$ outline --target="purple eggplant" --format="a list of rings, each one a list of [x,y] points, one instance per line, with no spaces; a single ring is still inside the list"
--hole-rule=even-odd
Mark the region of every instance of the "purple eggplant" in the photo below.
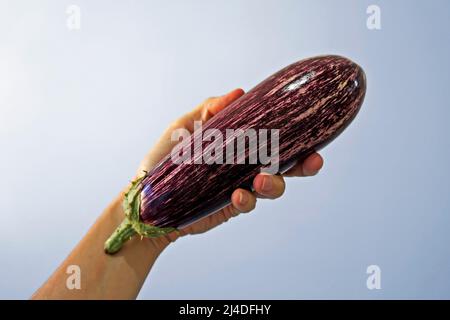
[[[150,172],[133,182],[124,199],[125,220],[105,243],[105,253],[116,253],[130,237],[136,234],[147,237],[157,237],[186,226],[230,204],[232,191],[241,186],[251,190],[253,178],[260,172],[268,168],[267,157],[258,159],[258,155],[273,151],[270,164],[277,171],[272,173],[282,173],[312,153],[322,148],[339,135],[354,119],[364,101],[366,82],[364,71],[356,64],[348,59],[338,56],[320,56],[293,63],[269,77],[223,110],[202,126],[202,130],[191,135],[179,145],[180,150],[191,150],[191,158],[185,157],[182,162],[174,161],[173,154],[168,155]],[[228,152],[235,150],[243,147],[243,152]],[[217,134],[222,134],[223,139],[217,139]],[[246,134],[255,131],[256,135]]]

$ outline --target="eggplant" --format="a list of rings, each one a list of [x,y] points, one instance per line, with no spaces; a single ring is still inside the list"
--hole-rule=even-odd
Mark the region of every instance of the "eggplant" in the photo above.
[[[328,55],[301,60],[286,67],[271,76],[249,91],[216,115],[201,128],[200,136],[212,131],[224,135],[225,139],[203,139],[198,143],[199,134],[195,132],[179,145],[194,152],[196,159],[186,159],[191,161],[174,161],[173,152],[161,160],[157,166],[140,178],[133,182],[131,187],[125,195],[123,204],[126,217],[124,221],[105,243],[105,252],[112,254],[118,251],[129,238],[136,234],[147,237],[158,237],[186,226],[222,208],[231,202],[231,194],[236,188],[243,187],[251,190],[254,177],[263,170],[268,168],[267,161],[255,160],[255,155],[272,148],[276,157],[271,157],[271,166],[277,168],[276,173],[282,173],[312,153],[322,148],[338,136],[352,121],[359,111],[364,99],[366,88],[365,74],[360,66],[348,59],[340,56]],[[251,144],[251,135],[244,136],[243,153],[236,152],[230,156],[227,147],[236,147],[238,136],[251,131],[260,132],[271,132],[271,139],[259,144]],[[218,154],[227,154],[227,159],[221,162],[216,157],[214,162],[197,161],[213,154]],[[215,140],[214,152],[211,152]]]

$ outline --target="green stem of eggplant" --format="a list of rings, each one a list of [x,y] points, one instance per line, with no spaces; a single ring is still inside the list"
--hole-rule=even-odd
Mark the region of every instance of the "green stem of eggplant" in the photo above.
[[[132,226],[131,222],[126,217],[120,225],[109,238],[105,243],[104,248],[105,252],[109,254],[113,254],[120,250],[124,243],[129,240],[137,233]]]

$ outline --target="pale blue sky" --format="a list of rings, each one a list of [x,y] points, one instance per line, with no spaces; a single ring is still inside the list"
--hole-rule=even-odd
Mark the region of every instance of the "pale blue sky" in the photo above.
[[[358,62],[366,71],[368,83],[366,100],[358,117],[343,135],[323,151],[326,163],[321,173],[313,178],[288,180],[286,195],[278,201],[260,201],[256,210],[206,234],[182,239],[167,249],[158,260],[139,298],[333,298],[450,298],[450,234],[449,105],[450,61],[450,2],[444,1],[169,1],[1,1],[0,5],[0,183],[0,298],[28,298],[60,263],[103,209],[132,176],[140,160],[169,122],[209,96],[218,95],[236,87],[248,89],[287,64],[312,55],[330,53],[344,55]],[[382,290],[367,290],[366,285],[366,267],[373,263],[382,269]],[[81,9],[81,31],[69,31],[66,27],[66,7],[76,3]],[[366,7],[375,3],[381,7],[381,30],[371,31],[366,28]]]

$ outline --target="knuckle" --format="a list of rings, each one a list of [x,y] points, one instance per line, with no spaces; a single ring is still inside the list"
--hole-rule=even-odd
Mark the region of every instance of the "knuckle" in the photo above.
[[[278,196],[282,196],[284,193],[286,188],[286,184],[283,178],[281,176],[279,179],[279,189]]]
[[[256,197],[252,195],[248,201],[248,202],[245,206],[242,211],[243,213],[247,213],[255,209],[256,205]]]
[[[212,104],[216,99],[216,97],[207,97],[209,98],[205,99],[203,104],[206,106],[208,106]]]
[[[173,131],[177,129],[183,128],[183,126],[180,120],[178,119],[170,123],[168,129],[169,131]]]
[[[226,215],[230,218],[237,216],[240,212],[234,205],[229,205],[231,206],[226,207],[225,212]]]

